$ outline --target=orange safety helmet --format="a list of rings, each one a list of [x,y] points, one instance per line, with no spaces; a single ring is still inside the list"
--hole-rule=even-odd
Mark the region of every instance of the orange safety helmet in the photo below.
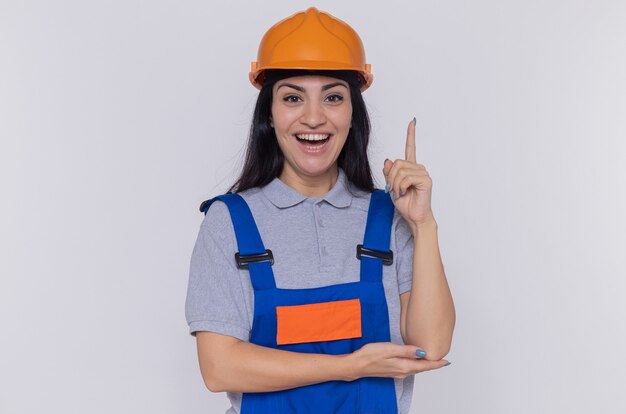
[[[250,81],[257,89],[261,89],[263,81],[263,72],[268,69],[301,69],[324,70],[353,70],[359,73],[361,80],[361,91],[365,91],[371,84],[373,80],[370,64],[365,63],[365,51],[361,40],[357,33],[346,23],[325,12],[320,12],[316,7],[310,7],[306,11],[296,13],[272,26],[264,35],[259,46],[257,61],[251,63]]]

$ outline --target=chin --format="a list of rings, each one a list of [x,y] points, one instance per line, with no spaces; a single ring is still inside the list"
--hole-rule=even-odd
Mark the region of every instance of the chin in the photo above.
[[[298,165],[298,170],[302,173],[308,176],[318,176],[326,174],[330,171],[336,166],[336,162],[303,162]]]

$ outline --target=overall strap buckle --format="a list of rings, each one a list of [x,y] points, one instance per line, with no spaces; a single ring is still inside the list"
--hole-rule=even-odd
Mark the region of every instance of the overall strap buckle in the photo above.
[[[357,247],[357,251],[356,256],[360,261],[362,256],[367,256],[382,259],[383,265],[389,265],[393,264],[393,251],[385,252],[366,248],[360,243]]]
[[[271,250],[266,249],[265,253],[246,255],[240,255],[240,252],[235,253],[235,258],[238,268],[243,269],[248,269],[248,265],[251,263],[261,262],[265,261],[269,261],[272,266],[274,264],[274,260],[273,255]]]

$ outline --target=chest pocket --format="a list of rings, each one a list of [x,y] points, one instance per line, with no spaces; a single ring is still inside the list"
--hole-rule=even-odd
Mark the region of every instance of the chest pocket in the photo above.
[[[301,305],[283,306],[276,306],[277,326],[277,345],[326,341],[362,337],[361,312],[361,304],[359,299],[350,299]]]

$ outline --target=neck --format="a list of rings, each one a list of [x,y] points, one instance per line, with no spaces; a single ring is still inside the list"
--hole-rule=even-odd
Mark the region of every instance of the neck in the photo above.
[[[314,198],[321,197],[330,191],[335,184],[338,178],[338,168],[336,164],[320,175],[314,176],[305,175],[297,172],[290,168],[286,164],[278,178],[284,183],[298,192],[308,198]]]

